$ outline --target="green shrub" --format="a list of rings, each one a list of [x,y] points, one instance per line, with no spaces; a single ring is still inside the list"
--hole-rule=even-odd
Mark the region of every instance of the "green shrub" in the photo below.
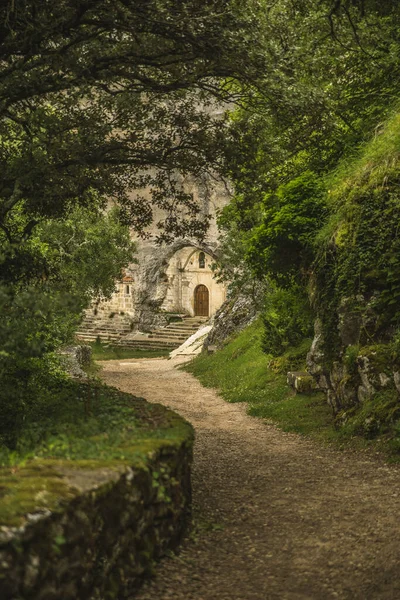
[[[271,360],[268,367],[275,373],[280,374],[285,374],[289,371],[298,370],[305,370],[306,356],[311,347],[312,339],[310,338],[306,338],[297,346],[288,348],[284,354]]]
[[[359,353],[360,348],[359,345],[352,345],[347,347],[343,359],[343,361],[347,369],[348,375],[353,375],[357,373],[357,360]]]
[[[287,289],[283,289],[276,286],[272,286],[267,293],[262,318],[263,318],[264,330],[262,338],[262,348],[265,353],[275,356],[280,356],[290,347],[296,347],[306,338],[312,337],[313,329],[313,316],[305,290],[299,285],[292,283],[291,287]]]
[[[262,215],[261,223],[253,228],[247,243],[246,258],[260,276],[267,274],[278,281],[298,276],[300,271],[307,270],[313,259],[313,243],[315,235],[327,215],[323,180],[314,173],[306,170],[298,177],[279,186],[275,193],[265,193],[260,208]]]

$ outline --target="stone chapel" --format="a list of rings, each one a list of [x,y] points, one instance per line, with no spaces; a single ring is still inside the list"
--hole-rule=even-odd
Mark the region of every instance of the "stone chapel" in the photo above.
[[[177,239],[172,244],[159,246],[155,242],[156,225],[151,226],[149,239],[137,239],[133,235],[137,246],[136,262],[129,267],[116,285],[116,291],[111,299],[97,299],[87,311],[78,334],[81,339],[92,340],[98,338],[111,340],[118,339],[130,332],[149,332],[156,328],[165,326],[174,316],[211,318],[226,299],[226,287],[215,279],[212,266],[216,262],[218,251],[218,233],[216,218],[218,211],[229,202],[229,192],[223,182],[185,181],[185,189],[191,192],[201,208],[201,214],[211,214],[210,224],[205,241],[200,244],[195,239]],[[156,223],[160,215],[155,215],[154,223]]]

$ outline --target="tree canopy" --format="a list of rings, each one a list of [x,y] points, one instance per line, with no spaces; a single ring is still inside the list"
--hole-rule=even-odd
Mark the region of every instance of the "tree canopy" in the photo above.
[[[263,63],[256,14],[260,7],[257,2],[201,2],[192,0],[178,3],[162,0],[87,1],[65,0],[60,2],[12,0],[0,7],[0,61],[1,172],[0,189],[0,226],[8,233],[7,217],[14,207],[23,205],[33,219],[26,225],[31,228],[34,218],[59,217],[69,210],[71,203],[87,206],[112,197],[124,208],[124,219],[140,231],[152,220],[152,205],[165,209],[166,216],[162,226],[166,235],[183,234],[186,223],[189,233],[201,233],[205,226],[195,218],[196,208],[189,196],[182,192],[176,173],[197,175],[221,163],[222,120],[210,118],[211,104],[230,99],[238,93],[236,82],[245,87],[255,80]],[[129,190],[150,187],[153,193],[150,201],[139,194],[132,200]],[[178,206],[183,208],[181,222],[177,218]]]
[[[163,210],[159,238],[167,240],[174,236],[204,235],[207,220],[198,217],[198,206],[182,186],[182,178],[199,176],[222,167],[225,138],[225,117],[212,115],[219,106],[249,92],[264,64],[261,6],[256,0],[240,1],[102,0],[11,0],[0,3],[0,268],[1,344],[0,363],[1,397],[0,408],[18,420],[44,387],[43,381],[54,372],[53,350],[68,340],[84,306],[94,294],[110,295],[122,269],[134,258],[128,227],[143,233],[154,217],[154,208]],[[103,214],[110,205],[116,207],[114,214]]]

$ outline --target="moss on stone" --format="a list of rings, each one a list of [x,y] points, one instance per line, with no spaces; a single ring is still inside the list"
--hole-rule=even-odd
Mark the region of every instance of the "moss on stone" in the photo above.
[[[280,374],[285,373],[290,370],[297,370],[305,368],[306,358],[311,346],[311,339],[306,338],[298,346],[290,348],[281,356],[272,358],[268,367],[275,373]]]
[[[27,515],[47,510],[53,511],[63,506],[68,501],[77,496],[83,490],[72,475],[70,471],[99,473],[99,482],[94,476],[88,479],[94,486],[106,484],[104,478],[100,476],[106,470],[109,475],[109,479],[113,481],[112,471],[118,476],[129,467],[139,469],[145,469],[148,462],[154,455],[169,449],[175,449],[184,443],[190,448],[193,439],[192,432],[187,426],[179,430],[179,435],[174,439],[157,438],[141,440],[123,449],[125,458],[118,460],[96,460],[36,459],[30,460],[23,466],[17,466],[12,468],[4,467],[0,469],[0,526],[12,526],[19,527],[28,521]]]
[[[10,525],[0,528],[0,587],[2,600],[26,597],[35,600],[46,598],[63,598],[70,600],[77,598],[129,598],[147,572],[151,572],[153,561],[178,543],[185,529],[190,512],[191,489],[190,476],[192,433],[187,427],[188,438],[177,442],[157,440],[157,447],[148,452],[147,461],[135,467],[108,461],[96,469],[92,461],[55,461],[45,459],[19,467],[19,473],[7,472],[4,476],[5,483],[17,478],[20,484],[28,482],[28,504],[22,505],[20,515],[28,509],[33,490],[36,498],[43,496],[43,491],[52,493],[52,506],[48,495],[42,508],[36,503],[27,527],[24,514],[19,520],[14,513],[14,520],[9,519]],[[77,477],[79,486],[81,476],[90,478],[84,494],[73,485],[65,485],[65,480],[72,481]]]
[[[344,424],[343,430],[348,434],[361,436],[370,439],[386,435],[394,444],[398,438],[398,424],[400,420],[400,403],[397,391],[392,389],[378,391],[366,402],[360,407],[355,407],[340,416]]]
[[[297,392],[306,394],[312,392],[316,389],[316,383],[314,379],[311,375],[302,375],[297,378],[295,386]]]
[[[395,361],[395,357],[392,346],[387,344],[375,344],[362,347],[359,351],[359,358],[364,357],[368,359],[369,363],[369,368],[376,373],[392,374],[393,368]]]
[[[27,515],[47,510],[54,510],[63,501],[70,500],[77,495],[78,490],[69,485],[53,465],[31,463],[23,467],[10,469],[4,468],[0,469],[0,525],[19,527],[27,521]]]

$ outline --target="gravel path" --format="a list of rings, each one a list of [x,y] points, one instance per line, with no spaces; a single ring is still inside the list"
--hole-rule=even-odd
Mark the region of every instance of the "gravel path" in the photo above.
[[[204,388],[193,376],[176,369],[177,360],[145,359],[103,362],[102,377],[106,382],[123,390],[169,406],[192,422],[196,430],[195,458],[193,471],[194,517],[198,532],[185,540],[178,556],[166,557],[157,568],[155,579],[146,583],[137,596],[137,600],[208,600],[393,599],[400,600],[400,467],[385,465],[379,458],[327,449],[294,434],[285,433],[259,419],[247,416],[244,404],[228,404],[213,390]]]

